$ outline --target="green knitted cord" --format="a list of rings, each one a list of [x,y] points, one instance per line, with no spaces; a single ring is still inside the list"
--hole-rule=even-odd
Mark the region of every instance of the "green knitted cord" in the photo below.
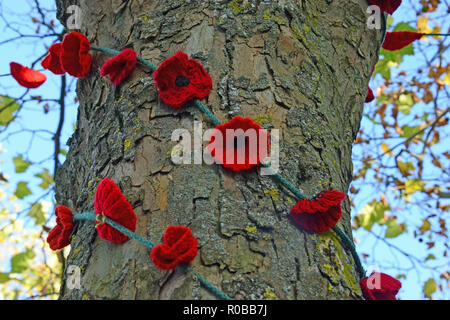
[[[106,223],[124,234],[130,238],[134,239],[140,242],[151,249],[153,249],[156,245],[149,240],[131,231],[123,226],[108,218],[104,217]],[[226,300],[233,300],[231,298],[212,284],[207,280],[192,269],[188,267],[181,265],[177,267],[186,272],[190,272],[196,277],[197,277],[204,287],[215,295],[219,298]],[[82,221],[83,220],[96,221],[97,217],[96,213],[89,212],[77,214],[73,216],[74,220]]]
[[[108,48],[101,47],[91,46],[91,49],[94,50],[106,53],[112,55],[116,55],[120,53],[120,51],[115,50]],[[152,71],[155,71],[157,68],[157,66],[156,66],[150,62],[138,56],[137,59],[141,63]]]

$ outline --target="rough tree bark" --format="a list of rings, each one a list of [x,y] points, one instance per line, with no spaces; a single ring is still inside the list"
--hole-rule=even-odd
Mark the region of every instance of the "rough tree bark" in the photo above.
[[[202,63],[213,78],[213,89],[206,103],[223,123],[238,115],[255,119],[267,129],[276,128],[281,130],[280,161],[281,174],[311,197],[323,189],[332,188],[346,192],[352,177],[351,145],[358,132],[370,74],[377,60],[382,31],[367,29],[366,0],[289,0],[267,1],[123,0],[81,1],[57,0],[59,19],[65,24],[67,6],[74,3],[81,7],[81,32],[87,35],[93,45],[114,48],[132,47],[145,58],[157,65],[180,50]],[[287,216],[296,199],[271,179],[255,173],[232,174],[218,165],[173,165],[168,154],[176,143],[170,141],[172,131],[183,127],[193,132],[193,120],[203,120],[203,129],[212,128],[210,121],[193,106],[176,112],[159,102],[151,72],[141,67],[117,89],[99,75],[98,70],[108,56],[93,52],[94,62],[90,76],[78,81],[77,92],[79,100],[77,128],[69,142],[70,151],[56,178],[56,200],[78,212],[92,210],[95,191],[99,181],[106,176],[116,181],[133,206],[138,218],[137,232],[159,243],[167,225],[188,225],[199,240],[199,253],[191,266],[234,299],[359,299],[361,295],[352,257],[341,245],[334,233],[317,234],[305,232],[294,226]],[[148,248],[133,240],[121,245],[112,244],[97,237],[93,222],[77,223],[66,266],[79,266],[82,272],[81,289],[70,289],[64,284],[68,274],[64,274],[61,299],[214,299],[191,274],[160,271],[151,262]],[[339,225],[351,236],[350,207],[347,199],[344,204],[344,216]]]

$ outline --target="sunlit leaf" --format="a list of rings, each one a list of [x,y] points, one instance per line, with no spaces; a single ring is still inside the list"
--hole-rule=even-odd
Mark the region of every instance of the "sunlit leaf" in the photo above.
[[[41,225],[45,224],[46,220],[46,213],[43,209],[43,205],[39,203],[34,203],[36,204],[33,204],[28,214],[28,216],[33,217],[37,225]]]
[[[410,179],[406,181],[405,186],[405,192],[409,194],[415,193],[415,192],[423,190],[425,183],[417,179]]]
[[[411,171],[415,170],[415,168],[414,163],[410,162],[403,162],[399,160],[397,163],[399,169],[403,176],[406,176],[404,177],[411,175]]]
[[[414,104],[414,100],[412,94],[408,92],[409,93],[404,93],[400,95],[397,102],[396,103],[400,112],[407,115],[409,114]]]
[[[419,131],[420,133],[421,128],[420,126],[416,126],[412,127],[407,125],[405,125],[401,127],[402,132],[401,136],[407,138],[409,138],[416,135]],[[423,132],[420,136],[419,134],[418,137],[419,137],[423,136]]]
[[[355,217],[354,221],[355,221],[356,228],[362,227],[367,230],[371,230],[374,223],[383,224],[385,223],[385,212],[390,210],[391,208],[383,203],[375,200],[365,205],[365,206],[361,211],[359,215]]]
[[[44,169],[41,173],[34,175],[42,179],[42,182],[39,186],[44,190],[49,188],[50,184],[53,184],[54,182],[53,178],[49,173],[48,169]]]
[[[392,238],[396,237],[405,232],[406,232],[406,228],[404,224],[399,225],[397,222],[397,219],[390,219],[386,221],[387,228],[385,232],[385,237],[388,238]]]
[[[430,230],[431,228],[431,222],[430,224],[429,220],[425,219],[424,221],[423,219],[423,223],[422,225],[419,229],[421,233],[422,234],[426,233],[425,232]]]
[[[12,270],[11,268],[11,273],[20,273],[24,271],[28,268],[30,261],[35,257],[35,253],[30,249],[26,249],[26,251],[15,255],[11,258],[11,264]]]
[[[9,124],[14,118],[14,112],[20,109],[22,107],[17,103],[16,103],[14,99],[6,96],[0,96],[0,126],[5,126]]]
[[[431,298],[431,295],[437,291],[437,285],[434,279],[430,279],[426,281],[423,288],[423,292],[426,298]]]
[[[425,261],[434,260],[437,258],[432,254],[429,254],[425,259]]]
[[[390,147],[386,144],[385,143],[381,143],[381,148],[383,152],[384,153],[392,156],[395,155],[391,152],[393,151],[390,151]]]
[[[17,198],[22,199],[26,197],[27,196],[32,194],[30,190],[27,185],[29,184],[26,182],[19,182],[17,185],[16,190],[14,193],[14,194]]]
[[[9,273],[0,273],[0,284],[8,282],[10,280]]]
[[[13,162],[15,166],[15,169],[16,173],[24,173],[31,164],[31,162],[24,160],[22,156],[18,156],[13,158]]]

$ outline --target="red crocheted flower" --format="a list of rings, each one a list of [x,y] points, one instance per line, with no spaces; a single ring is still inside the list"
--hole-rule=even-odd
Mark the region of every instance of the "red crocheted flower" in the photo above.
[[[162,270],[168,270],[173,269],[180,264],[187,264],[193,260],[197,254],[198,251],[197,246],[197,239],[193,237],[190,228],[182,226],[169,226],[166,230],[163,239],[164,243],[154,247],[151,253],[151,257],[155,265]]]
[[[72,211],[68,208],[62,205],[60,205],[55,208],[56,221],[57,225],[50,231],[48,235],[47,240],[52,250],[58,250],[63,248],[70,244],[70,236],[73,230],[73,218]]]
[[[14,62],[10,62],[10,72],[12,76],[20,85],[29,89],[38,87],[42,85],[47,79],[46,75],[36,70],[31,69],[24,66]]]
[[[363,278],[360,282],[360,286],[362,290],[363,295],[366,300],[397,300],[396,296],[401,287],[401,282],[394,278],[386,274],[382,273],[374,272],[369,277]]]
[[[100,75],[103,77],[109,75],[111,84],[118,85],[123,81],[131,75],[136,66],[137,59],[136,52],[131,49],[124,49],[123,51],[109,59],[103,65],[100,70]]]
[[[386,12],[392,15],[401,4],[402,2],[402,0],[368,0],[368,2],[372,5],[376,5],[379,7],[380,7],[381,12]]]
[[[210,137],[210,141],[208,145],[208,150],[218,163],[222,164],[225,168],[230,169],[236,172],[248,170],[258,166],[263,159],[268,156],[269,143],[268,132],[250,118],[244,118],[237,116],[230,121],[224,124],[218,125]]]
[[[368,103],[374,100],[375,98],[374,94],[371,88],[369,87],[368,86],[368,91],[365,101],[365,103]],[[375,70],[375,66],[374,66],[372,71],[371,74],[370,78],[372,78],[372,76]]]
[[[416,40],[420,39],[426,33],[422,33],[407,31],[399,31],[395,32],[387,32],[385,39],[383,43],[382,48],[386,50],[393,51],[399,50],[407,46]]]
[[[61,52],[60,57],[61,64],[63,69],[71,75],[80,78],[85,77],[89,72],[91,68],[92,62],[92,58],[89,52],[90,48],[90,44],[88,38],[84,35],[80,33],[76,32],[71,32],[65,35],[62,44]]]
[[[368,103],[374,100],[375,98],[374,94],[371,88],[369,87],[368,86],[368,91],[365,101],[365,103]]]
[[[137,218],[130,203],[126,199],[114,182],[108,178],[104,178],[100,183],[97,188],[94,205],[96,215],[102,215],[102,214],[133,232],[136,230],[136,226]],[[125,242],[130,238],[106,223],[103,223],[96,221],[97,232],[101,238],[118,244]]]
[[[317,232],[324,232],[329,230],[336,225],[342,216],[341,202],[346,198],[345,194],[334,190],[328,190],[326,191],[322,191],[311,200],[305,199],[298,201],[296,205],[291,209],[290,214],[295,222],[307,230]]]
[[[203,99],[210,93],[212,86],[212,79],[199,62],[192,59],[188,59],[188,55],[180,51],[170,58],[164,61],[154,73],[154,79],[156,86],[159,90],[159,94],[163,102],[168,106],[179,109],[187,102],[194,99]]]
[[[61,57],[62,44],[60,43],[55,43],[49,48],[49,52],[47,56],[42,60],[41,64],[44,69],[48,69],[49,70],[55,74],[60,75],[64,74],[65,72],[61,64],[60,55]]]

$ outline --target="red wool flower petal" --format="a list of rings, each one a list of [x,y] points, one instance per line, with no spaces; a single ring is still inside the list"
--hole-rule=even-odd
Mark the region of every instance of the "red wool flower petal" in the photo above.
[[[42,85],[47,79],[46,75],[36,70],[31,69],[24,66],[14,62],[10,62],[10,72],[12,76],[20,85],[29,89],[38,87]]]
[[[73,218],[72,211],[68,208],[64,206],[60,205],[55,208],[56,221],[57,225],[50,231],[48,235],[47,240],[52,250],[58,250],[63,248],[70,244],[70,236],[73,230]]]
[[[360,284],[364,298],[367,300],[397,300],[396,296],[401,287],[401,282],[394,278],[386,274],[382,273],[374,272],[370,276],[365,278],[360,281]]]
[[[71,75],[80,78],[85,77],[89,72],[91,68],[92,62],[92,58],[89,52],[90,48],[90,43],[86,36],[80,33],[76,32],[71,32],[65,35],[62,44],[60,59],[63,69]]]
[[[49,70],[55,74],[60,75],[64,74],[65,72],[61,64],[61,60],[60,59],[62,48],[62,44],[60,43],[55,43],[49,48],[49,52],[47,56],[42,60],[41,64],[44,69],[48,69]]]
[[[127,78],[129,77],[134,70],[136,66],[137,59],[136,52],[131,49],[124,49],[123,51],[111,58],[106,61],[100,70],[100,75],[103,77],[109,74],[110,78],[110,82],[115,85],[118,85]]]
[[[365,101],[365,103],[368,103],[374,100],[375,98],[374,94],[371,88],[369,87],[368,86],[368,91]]]
[[[188,55],[180,51],[172,57],[164,61],[154,73],[154,78],[155,84],[159,91],[159,94],[163,102],[167,105],[174,108],[179,109],[190,100],[197,99],[203,99],[210,93],[212,86],[212,79],[200,63],[192,59],[188,59]]]
[[[130,203],[126,199],[114,182],[108,178],[104,178],[99,185],[96,192],[94,206],[96,215],[100,215],[103,214],[110,219],[120,224],[133,232],[136,230],[137,218]],[[129,238],[125,235],[108,224],[102,224],[96,221],[98,234],[103,239],[119,244],[126,242]]]
[[[416,40],[420,39],[425,33],[420,33],[408,31],[399,31],[397,32],[387,32],[386,37],[382,46],[382,48],[386,50],[393,51],[399,50],[407,46]]]
[[[262,160],[268,156],[269,142],[268,132],[250,118],[244,118],[237,116],[228,122],[217,126],[211,136],[208,146],[208,150],[218,163],[222,164],[225,168],[230,169],[235,172],[250,170],[255,167],[259,166]],[[229,148],[227,144],[227,136],[232,144]]]
[[[164,243],[154,247],[151,253],[151,257],[155,265],[162,270],[168,270],[176,268],[180,264],[187,264],[193,260],[197,254],[198,251],[197,246],[197,239],[193,237],[191,230],[187,227],[179,226],[169,226],[166,230],[163,239]]]
[[[342,216],[341,202],[346,198],[345,194],[334,190],[328,190],[326,191],[322,191],[315,197],[312,200],[306,199],[301,200],[291,209],[290,214],[295,222],[307,230],[317,232],[324,232],[329,230],[336,225]]]
[[[402,0],[368,0],[368,2],[372,5],[376,5],[379,7],[380,7],[381,12],[386,12],[392,15],[402,3]]]

